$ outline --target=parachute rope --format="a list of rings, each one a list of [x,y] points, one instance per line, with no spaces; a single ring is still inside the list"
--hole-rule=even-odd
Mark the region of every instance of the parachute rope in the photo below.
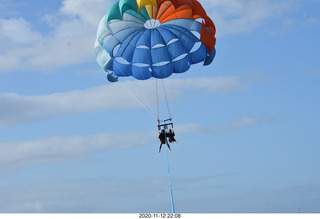
[[[140,89],[139,95],[141,98],[140,100],[130,89],[125,86],[124,86],[126,90],[129,94],[132,98],[133,97],[140,106],[145,109],[146,112],[154,118],[156,119],[156,117],[154,112],[151,108],[149,105],[149,107],[145,104],[143,103],[148,103],[148,101],[145,95],[145,92],[142,91],[140,86],[135,86],[136,89]],[[121,55],[122,57],[124,53],[130,46],[132,49],[136,49],[135,48],[131,43],[134,37],[130,40],[130,41],[126,46]],[[121,68],[120,70],[124,78],[128,80],[126,81],[129,82],[130,81],[128,77],[125,77],[126,74],[125,73]],[[141,30],[136,33],[135,36],[137,36],[140,32],[141,34],[142,29],[141,27]],[[116,39],[120,41],[119,39],[118,39],[114,36]],[[144,77],[143,74],[142,75],[141,73],[142,77]]]
[[[124,86],[126,90],[129,94],[130,96],[134,98],[139,105],[144,108],[146,112],[150,114],[152,117],[156,119],[156,116],[155,118],[154,114],[150,108],[148,108],[145,104],[144,105],[140,99],[139,101],[139,97],[138,99],[135,94],[129,89],[125,86]]]
[[[156,101],[157,113],[158,117],[157,119],[159,122],[160,118],[160,112],[159,103],[159,99],[158,86],[157,79],[155,79],[156,87]]]
[[[162,79],[162,83],[164,91],[165,98],[168,112],[169,116],[169,118],[173,118],[172,117],[169,105],[167,95],[166,89],[164,83]]]
[[[168,173],[169,185],[170,191],[171,205],[172,213],[175,213],[174,202],[173,197],[172,186],[171,182],[170,169],[169,160],[168,156],[169,158],[168,152],[168,148],[167,150],[167,161]]]

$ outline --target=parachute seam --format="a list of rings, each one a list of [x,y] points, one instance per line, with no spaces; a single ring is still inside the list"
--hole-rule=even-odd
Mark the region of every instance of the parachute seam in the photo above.
[[[174,25],[164,25],[162,26],[168,30],[168,26],[173,29],[176,30],[184,35],[194,42],[198,42],[196,41],[182,31],[174,27],[172,26]],[[186,28],[182,27],[179,26],[179,27],[187,30],[188,31]]]
[[[135,37],[143,31],[144,30],[139,29],[141,30],[137,31],[138,33],[135,34],[126,46],[123,51],[121,55],[121,57],[122,57],[124,53],[129,46],[130,46],[134,47],[131,45],[131,43]],[[131,62],[132,64],[132,60],[131,58]],[[133,32],[132,34],[134,34]]]

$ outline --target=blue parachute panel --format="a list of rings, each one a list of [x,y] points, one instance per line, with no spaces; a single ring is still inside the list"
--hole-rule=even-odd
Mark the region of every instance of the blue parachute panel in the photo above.
[[[151,49],[151,56],[152,64],[154,65],[158,64],[162,62],[171,62],[169,54],[167,49],[164,45],[163,47],[155,48]]]
[[[167,44],[173,39],[177,38],[177,36],[173,33],[165,28],[164,28],[160,26],[157,31],[160,33],[162,38],[165,42],[165,44]]]
[[[159,31],[161,31],[162,36],[166,43],[166,47],[170,56],[171,60],[173,60],[179,56],[183,54],[188,52],[186,49],[186,48],[176,36],[176,35],[164,28],[159,28]]]
[[[133,64],[132,67],[133,77],[134,77],[139,80],[145,80],[151,78],[153,76],[152,73],[152,69],[151,67],[147,65],[143,66],[138,66],[135,64]]]
[[[136,46],[136,47],[140,47],[139,46],[151,48],[151,30],[148,29],[144,30],[144,31],[139,40],[137,41]]]
[[[215,46],[214,48],[209,55],[208,53],[204,63],[204,66],[210,65],[212,62],[216,54],[216,51]]]
[[[133,55],[132,63],[142,63],[150,65],[152,64],[151,55],[151,50],[147,48],[136,48]]]
[[[190,55],[188,54],[184,54],[182,58],[178,60],[173,62],[173,71],[176,73],[182,73],[186,71],[190,68],[191,65],[190,60]]]
[[[116,57],[121,57],[130,62],[132,61],[132,56],[133,58],[134,51],[136,47],[136,43],[140,37],[143,33],[144,32],[138,31],[137,31],[133,33],[128,37],[125,40],[121,45],[118,51],[117,52]]]
[[[123,60],[118,61],[116,58],[114,61],[113,68],[114,74],[119,77],[123,77],[132,75],[131,66],[131,64],[129,64],[123,63]]]
[[[186,49],[189,51],[191,50],[194,44],[195,43],[199,41],[199,39],[195,37],[191,32],[186,29],[182,27],[170,25],[164,25],[163,27],[170,31],[177,36]]]
[[[159,45],[165,45],[165,44],[164,40],[163,40],[161,35],[159,31],[157,30],[152,30],[151,33],[151,47],[155,47]]]
[[[107,75],[107,80],[110,82],[117,82],[118,81],[118,77],[113,74],[114,73],[110,73],[108,74]]]
[[[152,66],[152,71],[153,77],[161,79],[169,77],[172,73],[172,66],[171,62],[170,62],[166,64],[161,66]]]
[[[202,62],[206,59],[207,49],[202,43],[201,44],[200,48],[195,51],[191,53],[190,52],[190,56],[191,64],[194,64]]]

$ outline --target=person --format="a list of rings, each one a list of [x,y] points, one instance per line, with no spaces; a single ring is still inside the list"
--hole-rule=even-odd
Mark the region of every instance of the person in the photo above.
[[[160,143],[159,152],[160,154],[161,150],[163,144],[167,144],[168,147],[171,152],[171,149],[169,143],[168,144],[166,133],[164,129],[159,134],[158,138],[160,139]]]
[[[175,135],[174,131],[171,130],[173,129],[169,129],[169,133],[168,131],[167,136],[169,138],[169,142],[171,143],[176,142],[177,144],[176,138],[175,140]]]

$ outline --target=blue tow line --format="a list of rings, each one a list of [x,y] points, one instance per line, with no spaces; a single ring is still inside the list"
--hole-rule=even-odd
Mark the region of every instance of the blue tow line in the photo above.
[[[167,159],[168,173],[169,183],[170,191],[171,201],[172,213],[175,213],[174,204],[173,198],[172,187],[171,182],[170,171],[169,162],[168,153],[168,149],[166,150],[167,152]]]

